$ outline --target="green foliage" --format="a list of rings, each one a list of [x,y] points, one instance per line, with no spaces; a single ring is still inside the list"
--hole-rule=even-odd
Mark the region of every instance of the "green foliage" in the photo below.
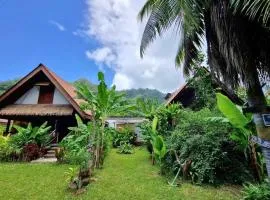
[[[217,104],[219,109],[223,114],[230,122],[231,124],[237,128],[246,130],[247,131],[245,127],[250,123],[251,119],[248,119],[243,113],[240,108],[235,105],[229,98],[224,95],[220,93],[218,93],[216,94],[217,98]]]
[[[1,81],[0,84],[0,95],[11,87],[18,82],[19,79],[13,79],[15,80]]]
[[[152,120],[156,114],[157,110],[159,109],[161,105],[156,99],[138,98],[136,101],[136,110],[134,111],[137,115],[145,117],[147,119]]]
[[[134,134],[134,130],[133,132],[130,128],[123,128],[119,130],[111,130],[111,134],[112,142],[113,147],[117,147],[120,146],[121,142],[127,143],[134,144],[135,139],[136,139]]]
[[[242,198],[245,200],[269,200],[270,198],[270,186],[269,182],[264,182],[266,183],[259,184],[253,185],[255,184],[248,184],[244,185],[243,194],[244,197]]]
[[[158,135],[157,135],[153,137],[152,144],[154,153],[156,158],[160,163],[162,159],[163,159],[167,152],[166,144],[165,143],[162,136]]]
[[[118,150],[117,152],[121,154],[130,154],[134,153],[134,150],[132,144],[131,144],[127,142],[122,141],[120,144],[119,148],[118,146]]]
[[[244,153],[236,148],[237,145],[230,140],[229,135],[234,130],[232,126],[218,121],[210,121],[206,119],[213,116],[220,116],[217,111],[207,109],[203,109],[197,112],[186,110],[182,110],[179,118],[178,125],[171,136],[167,139],[168,147],[171,151],[175,151],[180,163],[176,162],[176,157],[172,154],[166,156],[164,166],[174,171],[176,166],[181,167],[182,169],[182,175],[193,180],[193,182],[202,183],[210,183],[215,184],[221,182],[241,183],[246,180],[250,179],[248,164],[245,158]]]
[[[213,86],[213,81],[210,73],[206,68],[198,66],[193,66],[195,73],[194,77],[188,80],[190,84],[190,88],[191,87],[194,89],[195,93],[195,98],[191,106],[189,107],[195,110],[199,110],[206,107],[210,109],[215,108],[216,101],[215,96],[215,90]]]
[[[28,124],[26,128],[14,125],[14,127],[17,131],[17,133],[15,135],[11,136],[11,145],[12,145],[18,148],[22,148],[26,145],[32,143],[36,144],[40,147],[45,147],[48,143],[49,142],[51,137],[50,138],[49,132],[51,128],[50,126],[47,126],[47,122],[46,122],[41,125],[42,126],[32,127],[31,123]]]
[[[61,141],[60,145],[64,150],[64,161],[69,163],[72,164],[79,164],[79,165],[90,160],[91,157],[90,152],[87,151],[91,144],[88,142],[90,142],[91,134],[92,133],[94,128],[92,122],[88,122],[87,124],[84,124],[78,115],[76,115],[77,125],[76,127],[69,127],[70,133]]]
[[[236,13],[237,12],[243,13],[252,19],[258,20],[260,22],[264,25],[267,26],[269,26],[270,18],[270,1],[268,0],[231,0],[232,5],[234,8]]]
[[[99,84],[97,88],[97,93],[95,93],[85,84],[81,84],[77,85],[77,91],[78,97],[84,101],[80,106],[85,110],[90,110],[92,114],[93,120],[93,137],[95,152],[95,165],[98,169],[102,165],[105,157],[105,150],[108,148],[106,140],[108,137],[105,126],[106,124],[106,120],[109,116],[113,116],[118,115],[122,113],[126,113],[135,107],[129,104],[124,94],[117,92],[115,86],[108,88],[105,82],[105,78],[103,73],[99,71],[98,76]]]
[[[9,144],[10,138],[9,136],[3,136],[1,133],[0,135],[0,161],[8,161],[9,159],[9,157],[12,152],[12,150]]]
[[[157,100],[158,103],[162,103],[164,102],[165,94],[155,89],[147,89],[149,88],[144,89],[140,88],[141,89],[131,89],[120,91],[124,93],[125,93],[127,98],[132,99],[139,99],[137,98],[148,99]]]
[[[0,125],[0,135],[3,135],[5,130],[5,127]]]
[[[77,169],[73,167],[69,167],[67,171],[66,170],[65,174],[67,178],[66,180],[68,183],[73,182],[73,181],[77,175],[78,170]]]
[[[242,111],[240,107],[236,106],[229,98],[224,95],[220,93],[216,93],[217,99],[217,105],[219,109],[233,127],[234,127],[239,131],[235,131],[231,133],[231,139],[237,142],[244,151],[248,146],[249,144],[249,138],[253,131],[249,130],[248,126],[251,122],[251,121],[250,117],[245,116]]]
[[[83,78],[77,80],[72,84],[76,87],[83,84],[83,85],[87,85],[89,89],[95,93],[97,92],[97,85],[96,85],[92,83],[87,79]]]

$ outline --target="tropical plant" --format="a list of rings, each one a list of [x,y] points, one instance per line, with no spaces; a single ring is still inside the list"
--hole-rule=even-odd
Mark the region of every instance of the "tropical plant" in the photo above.
[[[240,4],[240,9],[245,8],[251,16],[255,15],[261,17],[260,12],[264,13],[263,19],[268,22],[269,10],[269,1],[265,0],[259,0],[253,1],[247,0],[243,1],[237,0],[209,0],[205,1],[199,0],[189,0],[185,1],[173,0],[147,0],[139,14],[140,21],[147,17],[148,18],[142,38],[140,50],[142,56],[149,45],[158,35],[162,35],[168,29],[175,25],[180,36],[179,47],[176,58],[176,65],[183,65],[184,73],[188,75],[197,59],[202,46],[202,39],[205,35],[207,47],[208,61],[213,76],[218,76],[229,88],[234,88],[241,83],[244,83],[247,93],[249,107],[253,111],[258,134],[263,139],[270,140],[270,128],[260,126],[263,124],[262,113],[267,110],[267,105],[265,97],[262,90],[260,80],[268,80],[270,73],[270,61],[269,57],[270,49],[268,44],[270,41],[270,31],[268,27],[263,25],[259,22],[252,20],[240,12],[235,12],[235,10]],[[270,177],[270,166],[268,166],[268,174]],[[268,154],[264,151],[266,156]]]
[[[72,167],[68,168],[68,169],[65,173],[67,178],[66,181],[70,183],[71,182],[73,181],[77,174],[77,169],[73,167]]]
[[[77,127],[69,127],[70,133],[61,141],[60,146],[63,148],[64,152],[64,161],[65,161],[72,164],[79,164],[79,165],[90,160],[92,155],[88,151],[88,149],[92,147],[94,145],[92,139],[92,133],[94,128],[92,122],[88,122],[87,124],[84,124],[80,117],[77,115],[75,115],[77,123]]]
[[[17,131],[17,133],[15,135],[11,136],[11,144],[19,148],[23,148],[26,145],[31,143],[35,143],[36,144],[40,147],[45,147],[48,143],[50,140],[51,136],[49,134],[49,130],[52,128],[49,126],[47,126],[47,122],[46,122],[41,125],[42,126],[33,127],[31,123],[28,124],[26,128],[15,125],[13,126]]]
[[[252,19],[255,19],[261,22],[266,26],[269,26],[270,14],[270,1],[268,0],[232,0],[232,4],[235,9],[236,12],[239,11],[245,14]]]
[[[141,98],[137,98],[136,103],[136,110],[134,112],[141,116],[145,117],[147,119],[152,120],[156,114],[157,110],[162,106],[156,99],[149,99]]]
[[[37,159],[43,155],[44,153],[45,155],[45,150],[40,149],[40,148],[37,144],[33,143],[29,143],[25,145],[22,150],[23,156],[23,160],[26,161],[31,161]]]
[[[134,132],[135,131],[133,131],[129,128],[123,128],[121,129],[117,130],[113,130],[111,131],[112,141],[113,148],[114,146],[115,148],[119,146],[120,146],[121,141],[122,142],[132,144],[134,144],[136,138]]]
[[[9,144],[10,138],[9,136],[3,136],[0,132],[0,161],[8,161],[11,153],[12,153],[12,150]]]
[[[81,84],[77,85],[77,93],[79,98],[85,100],[81,105],[83,109],[91,111],[93,117],[95,129],[95,158],[96,158],[95,162],[95,166],[98,168],[103,164],[105,143],[106,138],[105,131],[106,120],[109,116],[118,115],[126,112],[133,108],[133,106],[128,104],[124,94],[116,92],[116,87],[108,88],[105,82],[104,75],[101,71],[98,74],[99,85],[98,86],[98,90],[96,94],[91,91],[87,85]]]
[[[226,118],[229,121],[223,120],[224,123],[229,122],[234,128],[235,126],[236,131],[233,131],[230,136],[231,139],[238,143],[242,150],[246,153],[249,147],[251,164],[254,169],[254,173],[258,180],[260,181],[263,179],[264,171],[263,161],[261,159],[260,152],[256,151],[256,147],[254,143],[250,141],[250,137],[254,131],[255,133],[252,120],[252,115],[248,115],[248,114],[245,115],[240,107],[235,105],[229,98],[224,95],[220,93],[216,93],[217,99],[217,105],[219,109]],[[248,158],[247,153],[246,155]]]
[[[155,116],[152,122],[152,129],[150,133],[150,141],[152,145],[153,150],[152,155],[152,159],[156,158],[154,159],[157,161],[158,161],[159,164],[161,164],[161,162],[167,152],[167,150],[166,145],[162,136],[157,133],[158,118]],[[154,164],[154,160],[153,160],[153,164]]]
[[[249,174],[249,167],[243,151],[237,147],[237,146],[229,137],[229,132],[237,131],[230,124],[217,121],[210,121],[206,119],[215,116],[221,116],[218,111],[206,109],[203,109],[199,111],[182,110],[176,128],[166,142],[168,147],[169,151],[163,160],[163,167],[169,171],[176,173],[180,168],[181,176],[186,179],[190,179],[194,182],[199,183],[208,183],[215,184],[224,182],[241,183],[253,178]]]
[[[249,143],[249,138],[252,134],[252,132],[249,127],[252,122],[252,116],[250,115],[244,115],[244,114],[241,108],[236,106],[229,98],[224,95],[220,93],[216,93],[217,99],[217,105],[219,109],[228,120],[234,127],[238,129],[238,133],[232,133],[231,137],[234,141],[238,142],[240,146],[244,149],[248,147]]]
[[[243,194],[243,199],[246,200],[266,200],[270,199],[270,186],[269,182],[264,182],[266,183],[258,184],[246,184],[244,185]]]
[[[118,150],[117,152],[121,154],[130,154],[134,153],[134,151],[133,147],[130,143],[123,141],[121,142],[120,143],[120,147],[119,145]]]

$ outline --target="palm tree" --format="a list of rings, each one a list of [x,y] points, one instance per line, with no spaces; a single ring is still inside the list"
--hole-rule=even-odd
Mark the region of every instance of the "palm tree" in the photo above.
[[[253,20],[241,12],[235,12],[241,8],[242,2],[250,3],[254,6],[253,1],[268,4],[265,0],[248,0],[244,1],[230,0],[147,0],[139,14],[139,19],[142,20],[147,17],[148,18],[142,38],[140,50],[142,56],[149,45],[158,35],[162,35],[165,31],[174,26],[179,33],[179,48],[176,57],[176,64],[183,66],[184,73],[188,75],[197,59],[202,46],[202,38],[206,37],[208,62],[213,76],[217,77],[232,89],[236,88],[240,83],[244,83],[248,97],[248,102],[250,109],[254,114],[254,120],[257,129],[258,135],[262,138],[270,141],[270,128],[266,128],[263,124],[263,120],[261,114],[267,112],[267,103],[262,88],[261,83],[269,78],[270,72],[270,31],[268,27],[257,20]],[[270,177],[270,153],[269,151],[267,164],[268,174]],[[269,6],[265,12],[264,19],[268,19],[269,13]],[[249,8],[248,10],[255,14],[254,8]],[[265,157],[267,156],[266,149],[265,150]]]

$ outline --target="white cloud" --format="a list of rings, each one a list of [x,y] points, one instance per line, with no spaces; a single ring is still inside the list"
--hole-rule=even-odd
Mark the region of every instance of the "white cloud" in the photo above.
[[[137,21],[137,15],[145,0],[86,0],[88,10],[86,17],[86,23],[85,34],[88,38],[95,39],[101,44],[101,48],[94,49],[86,52],[87,57],[95,61],[96,63],[103,64],[111,68],[115,73],[113,80],[113,84],[116,84],[117,89],[140,88],[155,88],[165,92],[170,92],[176,89],[184,81],[181,75],[181,70],[176,70],[175,68],[174,59],[177,48],[177,37],[172,30],[162,37],[157,39],[150,47],[146,53],[143,59],[140,58],[139,49],[141,37],[144,27],[142,24]]]
[[[86,54],[87,58],[91,59],[97,62],[98,63],[104,63],[108,66],[111,66],[113,62],[114,61],[116,60],[116,56],[113,54],[112,50],[108,47],[102,47],[104,48],[100,48],[93,51],[86,51]]]
[[[55,20],[50,20],[49,23],[59,29],[59,31],[65,31],[66,29],[63,25],[58,22],[54,21]]]

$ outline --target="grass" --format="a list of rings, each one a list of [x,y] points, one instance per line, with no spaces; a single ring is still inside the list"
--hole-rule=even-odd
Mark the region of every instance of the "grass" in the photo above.
[[[212,200],[231,200],[240,198],[238,189],[233,187],[225,186],[218,188],[207,186],[203,187],[193,185],[188,183],[184,183],[179,187],[169,187],[166,179],[160,176],[156,167],[151,166],[147,152],[141,149],[137,149],[134,155],[127,155],[117,154],[115,150],[112,150],[105,162],[104,169],[96,171],[95,177],[97,181],[89,186],[86,193],[78,196],[75,196],[66,190],[67,184],[65,181],[66,178],[64,173],[69,167],[68,165],[46,164],[0,164],[0,199],[77,199],[106,200],[183,200]]]

